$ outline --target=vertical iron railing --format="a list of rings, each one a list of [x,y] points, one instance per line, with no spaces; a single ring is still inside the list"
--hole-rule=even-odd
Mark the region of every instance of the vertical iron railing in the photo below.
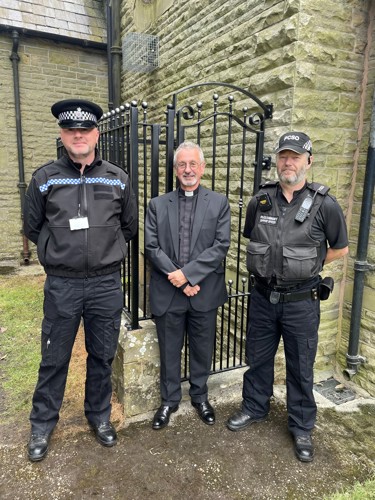
[[[165,124],[148,123],[148,106],[146,102],[142,102],[139,107],[137,102],[133,101],[105,114],[100,123],[100,136],[99,147],[102,158],[115,163],[125,169],[129,174],[138,204],[140,219],[140,230],[137,235],[128,245],[128,254],[123,266],[124,309],[128,317],[127,328],[132,329],[140,329],[140,321],[151,317],[148,309],[148,277],[147,264],[144,258],[145,253],[144,246],[140,248],[140,236],[143,235],[144,221],[148,201],[163,192],[167,192],[173,189],[173,170],[172,166],[174,149],[173,127],[175,114],[170,105],[167,109]],[[162,157],[165,161],[164,176],[162,172]]]
[[[173,95],[172,105],[176,112],[176,145],[187,139],[197,142],[205,152],[207,166],[202,183],[207,175],[212,190],[223,189],[230,202],[232,214],[232,245],[224,264],[228,283],[229,301],[219,309],[217,322],[216,347],[213,357],[212,373],[239,367],[245,365],[244,352],[250,295],[250,283],[245,265],[245,259],[242,255],[244,246],[242,234],[242,224],[244,217],[244,197],[250,198],[260,187],[262,176],[262,170],[270,168],[270,162],[263,155],[265,124],[266,120],[272,118],[273,105],[266,105],[249,92],[234,85],[215,82],[209,82],[190,86],[180,90]],[[212,95],[212,108],[206,110],[201,95],[205,88],[211,86],[215,91]],[[183,376],[186,380],[188,373],[188,339],[185,341],[185,364]],[[219,91],[230,90],[226,105]],[[191,94],[196,95],[199,88],[199,99],[195,106],[191,105],[192,99]],[[240,112],[234,108],[237,102],[242,104]],[[184,99],[180,98],[185,94],[189,95]],[[252,155],[253,161],[248,160]]]

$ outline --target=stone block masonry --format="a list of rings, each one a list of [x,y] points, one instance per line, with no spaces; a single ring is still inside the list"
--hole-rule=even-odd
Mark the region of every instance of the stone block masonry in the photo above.
[[[339,370],[345,367],[341,352],[347,350],[347,335],[341,335],[342,329],[348,330],[347,319],[343,314],[343,307],[349,306],[341,288],[351,282],[356,248],[363,177],[365,168],[371,105],[375,79],[373,68],[374,50],[374,33],[369,33],[373,12],[370,1],[354,0],[257,0],[253,1],[233,0],[159,2],[159,14],[148,15],[145,7],[142,24],[140,18],[141,3],[124,0],[122,12],[122,33],[145,32],[158,36],[160,41],[159,53],[160,68],[146,75],[132,72],[123,72],[123,101],[146,100],[149,105],[149,122],[164,122],[163,113],[172,93],[194,83],[212,81],[233,83],[250,91],[263,101],[274,105],[274,119],[267,124],[264,154],[272,154],[276,138],[288,129],[305,130],[313,139],[315,160],[309,180],[327,184],[344,209],[349,225],[351,252],[347,262],[334,263],[325,269],[325,275],[331,274],[336,280],[336,289],[327,306],[322,307],[322,320],[320,332],[320,347],[316,365],[317,371],[326,372],[330,368]],[[212,97],[203,93],[190,96],[189,105]],[[365,296],[373,294],[374,280],[370,275],[366,281]],[[374,372],[375,361],[370,359],[368,367],[363,369],[361,379]],[[371,377],[367,377],[368,384],[361,382],[371,394],[375,394],[375,386]],[[283,354],[279,352],[277,378],[283,375]],[[375,234],[372,230],[370,238],[371,256],[374,252]],[[270,178],[276,178],[274,167],[266,175]],[[365,300],[364,314],[368,316],[367,305],[369,301]],[[366,343],[360,347],[370,352]],[[365,339],[369,335],[366,322]],[[215,189],[221,190],[219,181]]]
[[[152,320],[142,321],[142,328],[135,331],[128,330],[123,322],[117,351],[113,366],[113,386],[120,401],[124,407],[124,416],[129,417],[150,411],[158,407],[160,403],[159,378],[160,365],[159,350],[155,325]]]

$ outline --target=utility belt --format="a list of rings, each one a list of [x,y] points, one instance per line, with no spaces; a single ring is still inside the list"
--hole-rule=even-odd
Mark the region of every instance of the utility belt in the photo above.
[[[255,280],[254,287],[257,291],[273,304],[292,302],[311,299],[312,300],[327,300],[333,289],[334,281],[331,277],[327,277],[322,280],[313,288],[305,290],[297,290],[293,291],[283,290],[282,287],[270,288],[263,285]]]

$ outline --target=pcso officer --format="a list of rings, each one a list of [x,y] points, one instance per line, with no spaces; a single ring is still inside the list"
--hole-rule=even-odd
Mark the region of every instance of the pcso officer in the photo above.
[[[42,357],[30,415],[31,437],[27,447],[30,461],[39,461],[46,455],[51,434],[59,418],[59,411],[62,403],[72,349],[80,322],[83,317],[87,355],[87,366],[84,407],[86,417],[98,440],[104,447],[116,444],[116,431],[110,422],[112,389],[111,382],[111,366],[117,347],[123,301],[120,274],[121,264],[126,254],[127,242],[137,233],[137,206],[128,175],[123,169],[100,158],[97,146],[99,135],[97,124],[103,113],[99,106],[86,100],[70,99],[55,103],[50,110],[59,122],[61,139],[67,153],[56,161],[50,161],[35,171],[26,194],[24,217],[24,233],[37,247],[38,257],[46,272],[44,307],[44,318],[42,324]]]
[[[227,421],[228,428],[233,431],[239,431],[254,423],[265,419],[269,411],[274,379],[274,360],[281,336],[283,340],[286,362],[286,374],[288,429],[293,437],[296,457],[303,462],[313,461],[314,451],[311,436],[316,417],[316,405],[313,394],[313,367],[317,349],[320,314],[320,300],[327,299],[333,286],[332,278],[322,280],[319,273],[325,265],[348,254],[348,239],[343,213],[335,198],[329,194],[329,188],[322,184],[306,182],[306,175],[313,162],[312,144],[308,136],[301,132],[288,132],[280,137],[276,151],[276,165],[279,182],[269,182],[261,186],[260,191],[251,199],[247,211],[244,230],[244,236],[250,239],[247,249],[247,267],[254,280],[254,286],[251,297],[246,347],[247,360],[250,367],[244,374],[242,408]]]

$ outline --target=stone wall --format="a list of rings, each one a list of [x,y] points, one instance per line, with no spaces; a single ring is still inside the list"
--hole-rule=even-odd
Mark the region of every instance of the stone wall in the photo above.
[[[251,2],[240,0],[200,0],[165,2],[155,1],[159,9],[148,13],[144,5],[143,26],[138,23],[141,2],[128,1],[124,0],[122,7],[122,35],[139,31],[147,25],[146,33],[158,36],[160,41],[160,67],[149,74],[124,71],[122,86],[123,101],[146,100],[149,106],[149,117],[155,121],[164,122],[163,112],[174,91],[196,82],[219,81],[236,84],[250,91],[266,103],[274,103],[274,119],[267,124],[265,154],[271,154],[277,137],[285,130],[305,130],[312,137],[315,160],[309,179],[329,185],[346,213],[350,224],[351,259],[333,263],[325,269],[324,275],[332,275],[336,282],[335,292],[328,302],[322,304],[322,317],[319,348],[316,366],[316,377],[321,380],[344,367],[342,355],[336,367],[337,345],[343,352],[347,344],[345,337],[341,338],[342,316],[344,304],[343,298],[345,278],[352,274],[359,211],[351,217],[351,209],[360,203],[360,188],[364,170],[366,143],[368,139],[368,116],[362,112],[364,101],[371,102],[368,92],[374,81],[372,50],[367,85],[362,86],[366,73],[368,32],[370,3],[359,0],[259,0]],[[282,383],[284,376],[283,355],[280,351],[276,379]],[[374,380],[370,380],[366,389],[375,394]],[[273,167],[267,177],[275,179],[275,171]],[[368,380],[368,368],[363,368],[363,377]],[[345,302],[346,316],[350,305],[350,298]],[[370,340],[374,330],[366,336]]]
[[[69,45],[21,35],[18,53],[20,58],[18,66],[20,85],[21,111],[21,119],[23,135],[23,151],[26,183],[28,183],[34,170],[47,161],[56,157],[56,138],[59,132],[56,122],[50,111],[51,105],[58,100],[72,97],[87,98],[97,102],[107,109],[107,56],[105,51]],[[12,42],[10,34],[0,33],[0,71],[1,75],[0,98],[2,105],[2,118],[0,122],[0,180],[2,188],[0,202],[0,232],[2,236],[2,244],[0,248],[0,273],[18,267],[22,249],[20,199],[18,188],[18,163],[16,129],[15,103],[13,85],[12,63],[9,58],[12,50]],[[33,253],[31,259],[37,256]]]
[[[363,0],[244,0],[123,0],[121,16],[122,36],[132,32],[158,35],[160,43],[160,68],[150,73],[122,72],[122,101],[148,101],[149,121],[164,123],[165,108],[175,90],[197,82],[222,81],[244,87],[265,102],[274,104],[274,119],[267,124],[265,154],[271,154],[277,137],[288,129],[304,130],[312,137],[315,157],[310,179],[328,184],[346,212],[350,233],[350,258],[343,262],[335,262],[325,269],[324,274],[334,276],[336,283],[334,294],[322,307],[319,349],[316,364],[316,379],[322,380],[346,365],[355,258],[375,79],[375,64],[372,2]],[[74,96],[93,99],[107,109],[107,54],[103,51],[21,35],[19,50],[19,64],[24,157],[27,183],[36,167],[56,156],[55,141],[58,130],[49,108],[56,100]],[[3,238],[0,253],[0,272],[18,265],[22,248],[20,206],[18,188],[18,165],[11,55],[12,45],[10,33],[0,32],[0,95],[3,113],[0,122],[0,177],[2,188],[0,203],[0,230]],[[138,332],[123,332],[117,363],[127,386],[136,388],[142,376],[150,393],[150,410],[157,399],[157,360],[153,327],[149,325]],[[363,307],[360,351],[368,360],[354,380],[375,396],[375,321],[374,273],[367,273]],[[127,388],[121,396],[131,415],[137,413],[137,398],[127,399]],[[283,353],[279,350],[276,381],[282,383],[284,379]],[[375,250],[374,222],[372,220],[368,261],[373,263]],[[152,360],[147,361],[143,351],[149,347]],[[267,178],[275,178],[274,166],[267,174]],[[203,96],[197,93],[190,98],[197,100]]]
[[[15,128],[16,126],[15,119],[12,68],[9,57],[11,53],[12,45],[11,40],[4,37],[0,37],[0,68],[1,78],[0,95],[2,106],[2,118],[0,121],[0,134],[1,138],[0,145],[0,182],[2,187],[0,201],[0,229],[2,236],[2,243],[0,247],[1,257],[1,265],[3,269],[11,268],[19,264],[22,241],[20,234],[21,225],[20,208],[20,199],[17,186],[18,180],[17,146]]]
[[[352,196],[350,210],[350,255],[348,266],[343,308],[342,327],[342,336],[337,338],[338,350],[338,361],[341,367],[346,367],[346,355],[348,351],[349,336],[351,324],[351,306],[353,298],[354,268],[354,263],[357,258],[357,245],[360,223],[363,190],[369,142],[369,137],[372,113],[374,108],[375,74],[375,28],[374,23],[375,5],[372,1],[370,17],[372,22],[369,27],[366,64],[364,70],[362,105],[358,122],[358,149],[354,158],[353,181],[351,186]],[[375,275],[374,270],[365,272],[360,332],[359,354],[367,359],[367,363],[359,367],[358,374],[352,379],[371,394],[375,396]],[[369,240],[367,262],[373,266],[375,259],[375,211],[373,203],[371,221],[369,231]]]

